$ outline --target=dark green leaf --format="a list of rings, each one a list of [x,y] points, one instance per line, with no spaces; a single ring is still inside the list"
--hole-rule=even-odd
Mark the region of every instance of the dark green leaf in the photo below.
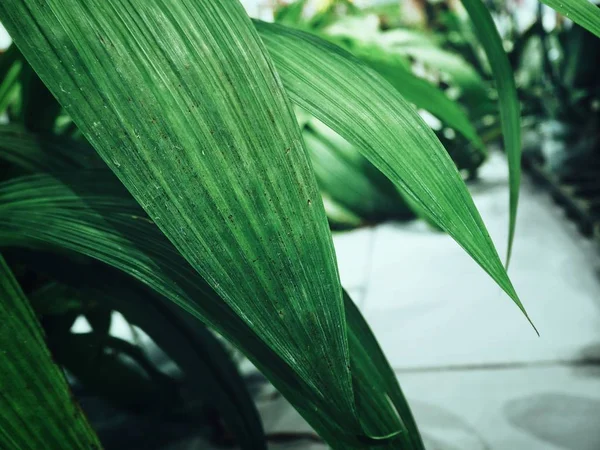
[[[330,432],[335,429],[336,418],[323,406],[328,400],[318,395],[313,387],[304,383],[297,373],[255,335],[252,331],[194,271],[109,173],[96,171],[63,177],[70,185],[77,187],[77,194],[56,178],[47,176],[26,177],[0,185],[0,231],[0,246],[17,246],[42,249],[70,250],[90,256],[122,270],[171,300],[196,317],[206,322],[246,354],[250,359],[294,405],[322,436],[335,443],[334,448],[365,448],[364,439],[356,436],[353,444],[348,445],[336,440],[339,436]],[[385,430],[384,434],[392,432],[401,426],[395,415],[381,417],[381,412],[389,409],[388,393],[384,390],[364,392],[357,389],[356,394],[363,405],[376,407],[361,412],[362,422],[376,423]],[[360,371],[353,375],[361,380],[359,384],[368,383],[386,369],[364,363]],[[410,428],[402,428],[407,432],[414,433]],[[365,352],[358,347],[354,352]],[[388,448],[396,448],[392,442]]]
[[[506,292],[529,319],[523,306],[503,266],[481,218],[465,185],[449,155],[429,128],[399,93],[372,70],[345,51],[309,34],[272,24],[255,22],[260,34],[268,48],[286,88],[294,102],[316,117],[351,143],[398,187],[409,201],[413,202],[423,214],[454,238]]]
[[[35,134],[27,131],[18,125],[8,124],[10,125],[0,125],[0,157],[9,163],[15,166],[22,172],[42,172],[53,173],[67,171],[79,168],[106,168],[105,164],[98,156],[91,146],[85,143],[53,136]]]
[[[76,449],[80,450],[99,449],[100,444],[82,412],[72,397],[63,374],[54,363],[45,343],[41,328],[28,302],[3,258],[0,256],[0,331],[0,424],[0,449]]]
[[[411,411],[398,383],[396,375],[388,362],[373,333],[360,312],[348,294],[344,290],[344,299],[347,319],[350,331],[349,336],[350,345],[353,350],[351,354],[354,358],[354,367],[359,368],[365,371],[365,379],[369,380],[372,386],[384,386],[391,401],[409,433],[404,436],[406,448],[425,449]],[[369,372],[369,367],[377,367],[381,369],[375,374]]]
[[[27,0],[10,0],[0,5],[1,20],[26,58],[96,150],[176,248],[259,340],[281,357],[321,399],[320,406],[333,420],[326,425],[340,442],[354,443],[362,433],[354,401],[342,296],[328,224],[306,152],[286,96],[249,18],[238,1],[216,2],[211,0],[107,1],[92,3],[82,0],[51,0],[43,3]]]
[[[52,132],[57,118],[61,109],[59,104],[29,65],[26,65],[21,72],[21,101],[20,120],[28,130],[38,132]]]
[[[83,264],[63,257],[53,256],[41,257],[37,253],[28,258],[28,262],[45,275],[69,285],[71,289],[96,305],[95,310],[115,310],[121,313],[129,323],[142,329],[168,356],[183,371],[190,393],[197,403],[208,404],[220,412],[226,426],[236,437],[241,448],[245,450],[264,450],[266,442],[259,414],[241,376],[224,347],[202,323],[171,302],[142,287],[132,279],[99,263]],[[121,395],[123,388],[128,389],[128,384],[115,382],[108,393],[116,400],[114,393]],[[94,385],[106,390],[101,377],[94,376],[91,380]],[[77,363],[77,358],[70,357],[71,364]],[[108,359],[109,364],[118,363]],[[152,397],[145,401],[151,403]],[[94,364],[88,364],[92,370]],[[75,339],[71,336],[68,341]]]

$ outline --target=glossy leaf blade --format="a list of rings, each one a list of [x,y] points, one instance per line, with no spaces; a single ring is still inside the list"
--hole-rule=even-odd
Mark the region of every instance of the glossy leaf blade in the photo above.
[[[63,374],[53,361],[44,339],[43,332],[28,301],[2,256],[0,255],[0,348],[0,439],[0,448],[9,449],[28,449],[33,448],[81,450],[100,449],[100,444],[84,415],[73,398]]]
[[[515,232],[521,176],[521,140],[520,107],[513,73],[506,53],[503,48],[501,39],[491,16],[487,8],[481,0],[461,0],[471,20],[475,33],[485,52],[492,71],[498,93],[498,97],[501,125],[505,150],[507,156],[509,168],[509,233],[506,260],[506,266],[508,267],[510,260]]]
[[[268,48],[278,71],[293,101],[313,115],[354,145],[406,195],[431,220],[455,239],[513,300],[527,317],[525,310],[502,264],[493,243],[466,187],[452,160],[437,138],[416,112],[393,87],[372,70],[345,51],[309,34],[272,24],[255,22],[260,34]]]
[[[238,1],[218,2],[203,0],[114,1],[54,0],[46,1],[10,0],[0,4],[0,17],[20,50],[96,150],[167,237],[232,310],[312,388],[337,422],[339,435],[361,435],[353,399],[342,297],[333,248],[322,203],[303,144],[286,96],[249,18]]]

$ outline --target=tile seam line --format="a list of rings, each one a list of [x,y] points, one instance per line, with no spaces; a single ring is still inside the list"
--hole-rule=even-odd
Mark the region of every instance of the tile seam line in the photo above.
[[[439,366],[407,367],[394,367],[393,369],[396,374],[449,372],[480,371],[507,370],[522,369],[531,369],[557,367],[596,367],[600,368],[600,358],[589,358],[587,359],[563,359],[543,360],[528,362],[505,362],[481,364],[463,364]]]

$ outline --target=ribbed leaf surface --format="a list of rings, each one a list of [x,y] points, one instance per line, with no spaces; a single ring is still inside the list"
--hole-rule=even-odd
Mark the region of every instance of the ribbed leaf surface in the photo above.
[[[0,17],[19,48],[96,150],[175,247],[257,337],[282,358],[321,399],[337,422],[341,435],[361,435],[354,402],[341,289],[329,230],[319,193],[292,111],[254,27],[238,1],[217,2],[210,0],[145,0],[89,2],[82,0],[52,0],[41,3],[28,0],[10,0],[0,5]]]
[[[417,114],[415,109],[404,100],[396,90],[372,70],[345,51],[309,34],[272,24],[256,22],[260,34],[293,101],[313,115],[354,145],[405,194],[410,201],[438,226],[452,236],[492,277],[526,314],[469,193],[453,162],[435,135]]]

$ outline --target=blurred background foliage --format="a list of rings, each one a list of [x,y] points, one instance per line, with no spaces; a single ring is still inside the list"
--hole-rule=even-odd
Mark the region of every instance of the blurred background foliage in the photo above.
[[[274,20],[310,32],[345,48],[385,77],[406,99],[413,103],[440,139],[467,180],[477,179],[477,170],[486,158],[488,149],[499,143],[501,132],[496,102],[497,96],[488,64],[461,3],[454,1],[363,2],[361,8],[349,0],[321,1],[300,0],[293,2],[275,2]],[[596,222],[600,213],[600,200],[596,183],[599,167],[597,152],[600,147],[600,70],[597,63],[600,59],[600,49],[594,35],[542,4],[522,0],[506,2],[486,1],[500,32],[514,72],[521,104],[525,165],[537,179],[548,185],[554,196],[580,224],[586,234],[598,229]],[[362,173],[363,188],[358,195],[358,186],[342,177],[352,151],[348,145],[345,154],[328,152],[321,143],[310,137],[307,142],[319,173],[319,184],[327,201],[329,217],[334,227],[351,227],[388,219],[407,220],[418,216],[418,211],[400,200],[393,208],[388,194],[383,202],[372,203],[373,188],[382,186],[378,171],[368,165],[357,151],[353,152],[354,174]],[[331,164],[326,171],[318,169],[326,156]],[[305,128],[314,134],[314,129],[307,120]],[[344,189],[344,183],[352,184],[352,188]]]

